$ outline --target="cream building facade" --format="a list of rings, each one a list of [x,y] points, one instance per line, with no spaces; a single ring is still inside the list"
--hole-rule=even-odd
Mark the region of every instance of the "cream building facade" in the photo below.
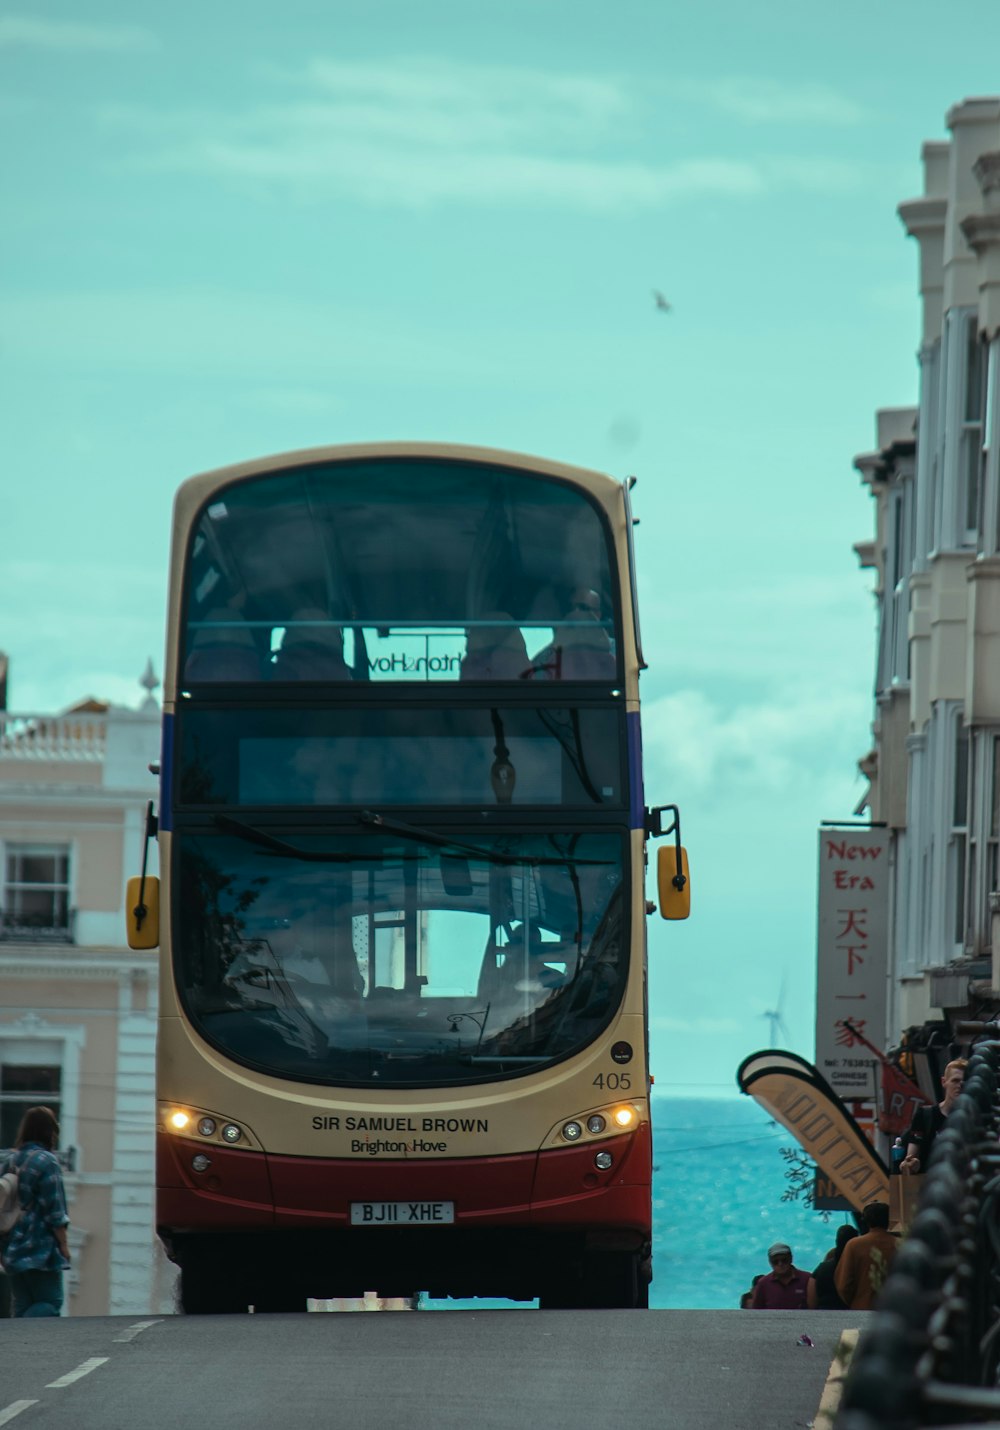
[[[948,142],[928,142],[923,149],[924,192],[899,207],[900,218],[918,248],[922,328],[917,406],[878,412],[876,448],[854,463],[875,502],[875,538],[856,547],[862,564],[875,568],[879,625],[873,749],[860,763],[871,787],[859,806],[890,831],[893,874],[889,927],[889,1002],[884,1047],[904,1042],[917,1053],[914,1070],[927,1081],[926,1049],[939,1049],[932,1066],[961,1038],[960,1022],[993,1019],[1000,1010],[1000,406],[1000,97],[966,99],[947,113]]]
[[[0,712],[0,1148],[11,1146],[22,1111],[34,1104],[53,1105],[60,1119],[73,1265],[66,1284],[68,1314],[134,1314],[162,1308],[167,1289],[153,1225],[154,1077],[157,999],[157,952],[129,952],[124,941],[125,877],[139,870],[146,802],[157,794],[149,765],[159,757],[160,711],[152,692],[157,683],[149,668],[144,680],[148,696],[137,711],[89,701],[58,716]]]

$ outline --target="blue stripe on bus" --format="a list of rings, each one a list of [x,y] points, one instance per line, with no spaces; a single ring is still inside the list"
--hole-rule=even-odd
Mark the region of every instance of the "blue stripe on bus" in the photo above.
[[[642,749],[640,717],[638,712],[626,713],[627,740],[629,776],[630,828],[644,828],[645,810],[642,771]]]
[[[645,809],[642,773],[642,750],[640,717],[638,712],[626,713],[626,722],[629,776],[629,811],[631,828],[643,828]],[[174,716],[164,715],[162,725],[161,772],[160,776],[159,827],[166,832],[172,830],[172,761]]]
[[[161,830],[168,831],[172,829],[172,778],[171,780],[174,716],[165,713],[162,723],[162,742],[160,764],[160,792],[158,818],[158,823]]]

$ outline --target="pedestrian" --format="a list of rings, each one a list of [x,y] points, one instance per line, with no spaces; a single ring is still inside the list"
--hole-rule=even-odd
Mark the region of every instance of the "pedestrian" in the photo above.
[[[772,1269],[770,1273],[762,1276],[755,1286],[750,1309],[777,1310],[798,1310],[807,1308],[812,1285],[812,1277],[807,1273],[795,1267],[790,1247],[783,1243],[775,1243],[768,1250],[768,1260]]]
[[[835,1287],[835,1273],[845,1246],[859,1234],[857,1228],[848,1222],[838,1228],[835,1245],[813,1273],[813,1297],[809,1304],[811,1309],[832,1310],[842,1310],[846,1308]]]
[[[898,1248],[897,1239],[888,1231],[890,1210],[886,1202],[875,1202],[864,1207],[862,1216],[867,1229],[865,1233],[848,1242],[843,1251],[834,1276],[837,1293],[846,1306],[853,1310],[869,1310],[883,1285]]]
[[[4,1240],[0,1254],[9,1281],[15,1317],[60,1316],[63,1303],[63,1272],[71,1264],[66,1230],[68,1223],[62,1175],[55,1153],[59,1130],[57,1118],[50,1108],[30,1107],[21,1120],[13,1153],[0,1171],[17,1171],[20,1216]]]
[[[963,1086],[967,1063],[967,1059],[956,1059],[947,1064],[942,1075],[943,1098],[937,1104],[918,1108],[904,1140],[907,1155],[898,1166],[902,1174],[913,1174],[926,1171],[936,1135],[942,1130]]]
[[[740,1309],[748,1309],[752,1308],[753,1295],[758,1282],[762,1279],[763,1273],[759,1273],[753,1276],[750,1289],[742,1294],[740,1301]]]

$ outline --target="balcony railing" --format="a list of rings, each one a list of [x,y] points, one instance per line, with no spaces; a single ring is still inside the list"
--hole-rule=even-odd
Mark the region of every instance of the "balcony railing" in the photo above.
[[[102,714],[86,712],[73,712],[61,715],[40,715],[0,712],[0,762],[33,761],[100,762],[104,760],[107,718]]]
[[[59,924],[46,925],[5,914],[4,910],[0,908],[0,942],[32,944],[75,943],[76,910],[70,908],[65,921]]]

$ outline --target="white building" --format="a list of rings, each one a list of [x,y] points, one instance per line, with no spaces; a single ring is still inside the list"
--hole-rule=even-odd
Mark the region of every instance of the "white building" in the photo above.
[[[1000,1009],[1000,872],[997,861],[1000,842],[1000,98],[967,99],[948,112],[949,141],[928,143],[923,147],[924,193],[898,209],[905,228],[918,244],[922,317],[918,405],[878,413],[876,451],[858,457],[855,464],[875,500],[876,536],[856,548],[864,565],[875,567],[879,617],[873,751],[860,762],[871,788],[859,808],[890,828],[894,870],[889,925],[889,998],[885,1045],[905,1043],[916,1054],[914,1070],[932,1092],[930,1073],[960,1036],[959,1021],[994,1018]]]
[[[157,794],[148,766],[159,757],[160,714],[151,669],[144,678],[148,698],[138,711],[89,701],[58,715],[0,713],[0,1148],[11,1146],[23,1110],[34,1104],[50,1105],[58,1112],[65,1161],[73,1268],[67,1278],[69,1314],[140,1314],[161,1305],[160,1265],[153,1229],[154,1075],[157,998],[157,952],[129,952],[124,939],[125,877],[138,871],[146,802]]]

